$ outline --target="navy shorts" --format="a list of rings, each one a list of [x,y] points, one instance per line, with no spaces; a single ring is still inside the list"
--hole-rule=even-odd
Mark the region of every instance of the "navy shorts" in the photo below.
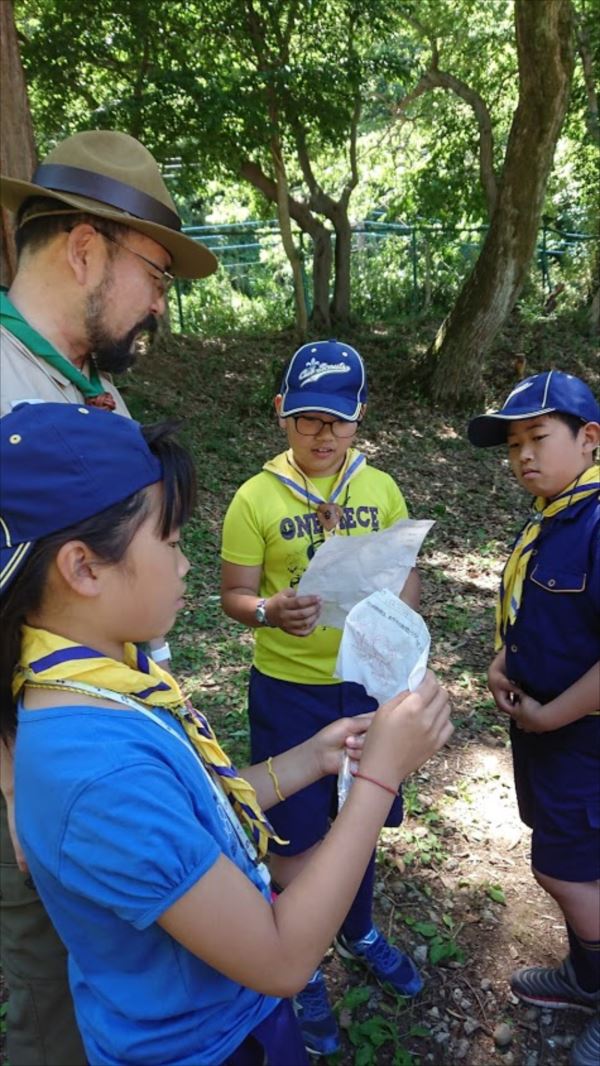
[[[309,1066],[310,1061],[306,1052],[301,1032],[290,1001],[283,999],[270,1015],[251,1031],[242,1043],[227,1059],[221,1066],[263,1066],[267,1063],[272,1064],[284,1063],[288,1066]]]
[[[303,685],[270,677],[253,667],[250,674],[249,695],[249,713],[252,763],[263,761],[307,740],[322,728],[341,717],[351,717],[377,710],[378,703],[365,692],[362,686],[352,682],[329,685]],[[300,854],[321,840],[337,812],[337,777],[328,775],[268,810],[268,818],[279,836],[291,844],[284,846],[271,842],[270,851],[287,856]],[[402,798],[400,794],[392,806],[385,825],[398,826],[402,820]]]
[[[600,879],[600,717],[590,715],[560,729],[544,734],[523,733],[511,722],[511,735],[517,799],[521,818],[533,830],[531,858],[534,869],[556,879],[577,883]]]

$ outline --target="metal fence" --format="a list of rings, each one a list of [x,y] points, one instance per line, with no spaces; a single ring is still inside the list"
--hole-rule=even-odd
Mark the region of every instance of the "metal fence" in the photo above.
[[[359,317],[368,319],[371,313],[385,318],[385,305],[402,303],[405,308],[418,312],[436,302],[449,300],[475,262],[487,231],[487,226],[448,226],[419,219],[411,222],[386,222],[372,219],[353,225],[352,266],[354,280],[353,309]],[[183,226],[185,233],[210,248],[227,274],[232,288],[252,299],[264,292],[264,286],[275,277],[289,290],[290,309],[292,305],[291,271],[283,252],[277,220],[255,220],[221,225]],[[552,294],[567,273],[580,282],[592,243],[600,239],[597,235],[561,229],[548,216],[544,216],[539,232],[535,264],[539,274],[542,301]],[[312,240],[297,229],[294,236],[301,256],[307,314],[311,313]],[[190,293],[190,283],[178,283],[174,289],[181,330],[185,327],[184,293]]]

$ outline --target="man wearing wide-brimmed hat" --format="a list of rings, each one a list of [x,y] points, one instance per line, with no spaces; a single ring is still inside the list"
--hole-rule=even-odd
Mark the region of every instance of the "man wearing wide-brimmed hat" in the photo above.
[[[217,263],[210,251],[181,233],[181,221],[152,155],[133,137],[114,131],[88,131],[74,135],[56,146],[37,169],[30,182],[0,176],[0,203],[16,213],[17,271],[9,292],[0,291],[0,416],[21,400],[88,404],[127,415],[127,408],[109,374],[126,369],[133,362],[136,339],[144,332],[153,332],[166,307],[166,292],[174,277],[201,278],[215,271]],[[12,821],[13,796],[11,758],[1,743],[3,777],[0,825],[2,837],[2,967],[9,986],[7,1053],[12,1066],[83,1066],[86,1061],[73,1014],[68,985],[64,949],[45,912],[22,860]],[[163,664],[169,653],[167,645],[160,641],[152,654]],[[10,861],[12,852],[8,821],[21,868]]]

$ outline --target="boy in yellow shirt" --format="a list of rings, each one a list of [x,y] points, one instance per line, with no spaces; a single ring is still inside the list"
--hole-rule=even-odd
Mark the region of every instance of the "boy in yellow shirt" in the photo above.
[[[342,631],[318,625],[321,604],[317,596],[298,596],[294,590],[314,553],[328,536],[357,536],[387,528],[408,514],[402,494],[390,475],[371,467],[353,443],[366,410],[367,386],[364,364],[358,352],[349,345],[333,340],[305,344],[293,355],[274,403],[281,427],[287,434],[289,449],[265,463],[262,471],[242,485],[229,506],[223,529],[222,605],[227,614],[257,631],[249,689],[249,713],[253,761],[269,758],[309,737],[339,716],[367,713],[378,706],[362,686],[332,677]],[[278,805],[272,817],[277,834],[291,844],[272,846],[271,868],[275,881],[283,887],[290,883],[322,840],[337,809],[336,778],[328,777]],[[415,996],[423,985],[411,959],[389,943],[372,922],[375,853],[337,939],[336,948],[344,956],[364,963],[374,975],[405,996]],[[339,1032],[329,1004],[320,968],[296,999],[296,1009],[307,1048],[314,1054],[331,1054],[339,1048]],[[418,601],[418,577],[413,571],[402,595],[414,607]],[[386,824],[398,825],[402,818],[402,797],[398,794]]]

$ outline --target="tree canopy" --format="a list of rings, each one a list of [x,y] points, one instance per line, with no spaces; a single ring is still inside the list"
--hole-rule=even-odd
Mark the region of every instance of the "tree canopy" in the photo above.
[[[600,47],[592,0],[580,0],[575,12],[570,0],[531,4],[521,0],[375,0],[367,6],[354,0],[145,0],[110,0],[65,4],[63,0],[15,0],[15,11],[39,151],[80,128],[121,128],[140,138],[163,163],[177,159],[176,191],[186,220],[200,223],[210,214],[215,184],[246,183],[254,213],[270,218],[277,213],[292,266],[298,250],[287,217],[309,238],[313,257],[313,316],[315,329],[347,321],[351,314],[352,233],[357,221],[374,216],[393,222],[424,219],[443,225],[492,224],[506,188],[508,154],[524,94],[532,90],[531,62],[549,69],[561,63],[565,82],[539,106],[535,126],[522,122],[517,131],[522,157],[536,159],[535,138],[546,118],[553,131],[532,202],[528,230],[535,231],[542,211],[583,227],[597,226],[598,109],[594,75]],[[525,277],[536,236],[526,244],[519,286]],[[575,46],[578,58],[568,112],[567,107]],[[554,147],[559,137],[556,166],[551,170]],[[502,313],[519,293],[516,286]],[[525,38],[518,27],[529,20]]]

